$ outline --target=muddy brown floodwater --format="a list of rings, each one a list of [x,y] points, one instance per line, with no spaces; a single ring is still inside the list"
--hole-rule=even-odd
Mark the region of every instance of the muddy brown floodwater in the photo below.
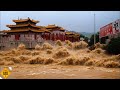
[[[120,69],[118,68],[105,68],[101,67],[85,66],[76,66],[70,65],[66,66],[62,65],[57,65],[53,64],[47,65],[42,65],[36,64],[32,65],[28,64],[14,64],[16,65],[11,65],[11,66],[13,69],[9,77],[9,78],[18,79],[120,79]]]

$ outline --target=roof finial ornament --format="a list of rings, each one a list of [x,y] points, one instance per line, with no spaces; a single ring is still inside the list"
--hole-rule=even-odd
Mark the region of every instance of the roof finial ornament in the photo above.
[[[30,19],[29,16],[28,19]]]

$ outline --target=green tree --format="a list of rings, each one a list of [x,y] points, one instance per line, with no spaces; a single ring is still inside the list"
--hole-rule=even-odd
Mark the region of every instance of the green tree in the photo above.
[[[82,34],[80,34],[80,38],[84,38],[86,37]]]
[[[88,43],[89,38],[82,34],[81,33],[80,38],[84,38],[84,41]]]
[[[94,45],[94,35],[95,34],[91,35],[89,45],[90,46]],[[95,38],[97,44],[99,41],[99,33],[98,31],[95,35]]]
[[[116,38],[111,39],[111,40],[106,47],[107,52],[111,54],[120,54],[120,37]]]
[[[89,38],[87,36],[86,38],[85,36],[84,41],[88,43]]]

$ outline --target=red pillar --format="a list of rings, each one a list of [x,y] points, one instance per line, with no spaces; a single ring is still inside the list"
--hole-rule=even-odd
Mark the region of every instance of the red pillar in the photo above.
[[[65,35],[63,33],[63,41],[65,41]]]
[[[60,39],[62,42],[62,35],[60,33]]]
[[[47,36],[47,41],[48,39],[48,32],[46,38]]]
[[[50,40],[52,40],[52,34],[50,32]]]
[[[47,39],[47,32],[46,34],[46,41]]]
[[[20,35],[16,34],[18,35],[15,35],[15,40],[19,40]]]
[[[64,35],[64,42],[66,39],[66,35]]]
[[[36,41],[36,34],[34,34],[34,37]]]
[[[60,34],[59,32],[58,40],[60,40]]]
[[[55,40],[54,37],[54,32],[52,35],[52,40],[54,41]]]
[[[43,33],[43,39],[45,39],[45,33]]]
[[[56,41],[56,33],[54,36],[54,40]]]
[[[56,34],[56,40],[58,40],[58,34]]]
[[[62,33],[61,35],[61,42],[62,40]]]
[[[49,41],[50,39],[50,32],[49,34]]]
[[[62,40],[60,41],[63,41],[63,34],[61,34],[62,36]]]

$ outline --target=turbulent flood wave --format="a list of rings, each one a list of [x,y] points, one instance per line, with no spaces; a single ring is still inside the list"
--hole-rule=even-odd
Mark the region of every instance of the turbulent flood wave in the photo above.
[[[0,51],[0,65],[6,65],[23,64],[49,64],[66,65],[77,65],[94,66],[98,67],[115,68],[120,68],[120,55],[109,55],[104,52],[106,51],[102,49],[100,44],[96,44],[96,48],[93,50],[89,50],[87,47],[88,44],[86,42],[82,41],[73,43],[67,40],[64,42],[58,41],[54,44],[56,45],[52,45],[48,43],[47,42],[42,45],[36,45],[34,50],[29,50],[25,49],[25,45],[24,44],[20,44],[18,47],[8,51]]]

